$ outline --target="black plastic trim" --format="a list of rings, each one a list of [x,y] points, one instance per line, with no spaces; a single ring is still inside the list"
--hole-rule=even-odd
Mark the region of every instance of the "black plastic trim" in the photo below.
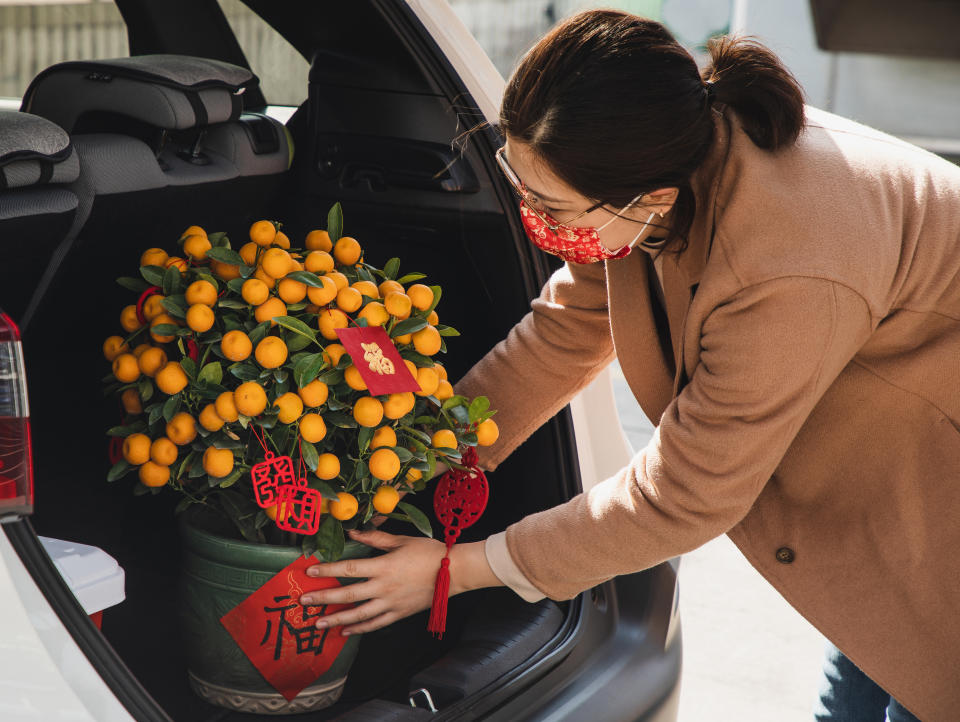
[[[10,542],[41,592],[73,639],[118,700],[138,722],[174,722],[144,688],[93,624],[55,567],[42,546],[29,520],[22,517],[19,521],[6,521],[2,526]]]

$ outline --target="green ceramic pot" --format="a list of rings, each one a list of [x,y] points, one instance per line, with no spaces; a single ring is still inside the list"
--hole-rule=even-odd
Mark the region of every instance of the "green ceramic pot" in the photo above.
[[[339,699],[349,670],[356,656],[360,639],[358,634],[350,636],[330,669],[289,702],[264,679],[220,622],[223,616],[302,554],[299,548],[253,543],[229,537],[215,519],[207,518],[199,507],[193,507],[180,515],[180,530],[184,554],[179,603],[188,660],[189,681],[193,689],[208,702],[222,707],[259,714],[294,714],[330,706]],[[367,545],[347,541],[342,558],[368,557],[372,551]]]

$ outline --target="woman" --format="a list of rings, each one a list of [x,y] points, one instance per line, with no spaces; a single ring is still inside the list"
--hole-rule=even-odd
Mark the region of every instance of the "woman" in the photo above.
[[[457,384],[458,393],[488,395],[498,412],[501,440],[481,453],[481,464],[491,471],[616,356],[640,405],[659,424],[651,442],[620,473],[560,506],[527,517],[485,541],[453,547],[451,593],[505,583],[526,599],[566,600],[617,575],[647,568],[726,533],[782,595],[846,654],[833,651],[820,711],[821,719],[870,719],[870,704],[898,719],[912,719],[889,695],[924,720],[956,719],[960,701],[960,621],[960,582],[954,550],[960,547],[960,499],[956,479],[960,453],[960,168],[874,130],[802,105],[801,89],[773,55],[757,43],[725,39],[712,45],[712,65],[701,76],[693,60],[659,24],[614,11],[590,11],[563,22],[526,55],[507,86],[500,119],[506,142],[500,163],[522,197],[521,215],[533,243],[569,261],[550,280],[526,317]],[[326,621],[360,633],[429,607],[443,543],[373,532],[353,537],[390,553],[375,559],[315,565],[316,574],[370,578],[345,590],[306,594],[305,603],[370,600]]]

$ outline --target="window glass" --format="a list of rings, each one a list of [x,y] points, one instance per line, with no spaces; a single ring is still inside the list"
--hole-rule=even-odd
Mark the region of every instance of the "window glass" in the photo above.
[[[307,98],[309,63],[285,38],[239,0],[219,0],[220,5],[253,71],[259,78],[264,95],[269,105],[298,106]]]
[[[699,61],[704,59],[703,48],[710,37],[727,31],[733,0],[608,0],[599,3],[588,0],[449,0],[451,6],[483,48],[504,77],[508,77],[522,55],[556,23],[581,10],[594,7],[617,8],[664,23]]]
[[[62,61],[112,58],[129,56],[126,27],[113,0],[91,0],[65,3],[46,0],[0,0],[0,98],[17,99],[0,105],[19,107],[18,101],[33,78],[43,69]]]

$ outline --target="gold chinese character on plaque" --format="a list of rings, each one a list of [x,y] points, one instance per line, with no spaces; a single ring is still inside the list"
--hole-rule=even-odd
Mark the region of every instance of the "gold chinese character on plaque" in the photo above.
[[[395,368],[393,363],[390,359],[385,357],[381,348],[378,343],[360,343],[364,353],[364,361],[368,363],[370,370],[382,375],[391,375],[395,373]]]

